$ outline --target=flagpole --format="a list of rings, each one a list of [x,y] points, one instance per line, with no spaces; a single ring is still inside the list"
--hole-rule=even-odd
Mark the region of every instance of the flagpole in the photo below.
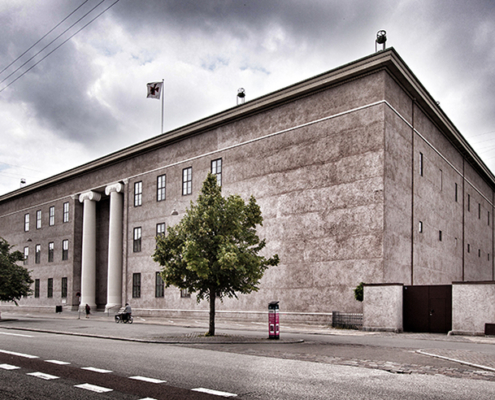
[[[164,114],[164,79],[162,79],[162,94],[161,92],[162,100],[162,105],[161,122],[161,130],[160,134],[164,133],[163,132]]]

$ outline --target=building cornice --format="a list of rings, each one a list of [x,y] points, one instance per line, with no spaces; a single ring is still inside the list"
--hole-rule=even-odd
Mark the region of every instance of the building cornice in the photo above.
[[[380,70],[385,70],[396,80],[423,111],[437,126],[475,169],[495,190],[495,177],[468,143],[436,102],[393,48],[389,48],[316,76],[226,110],[163,134],[128,147],[69,170],[11,192],[0,197],[0,202],[11,199],[24,194],[53,185],[81,174],[97,170],[167,145],[249,116],[256,114],[309,95]]]

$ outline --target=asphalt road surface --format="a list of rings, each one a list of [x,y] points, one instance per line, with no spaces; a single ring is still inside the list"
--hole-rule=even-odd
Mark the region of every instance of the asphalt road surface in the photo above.
[[[242,399],[437,399],[495,399],[495,381],[452,377],[440,374],[403,374],[357,365],[351,366],[325,362],[318,358],[343,356],[346,346],[359,346],[366,355],[378,362],[381,347],[383,355],[390,352],[386,346],[372,346],[368,344],[354,343],[328,346],[321,343],[299,343],[270,345],[253,343],[228,345],[184,344],[180,345],[134,342],[5,329],[0,324],[0,399],[198,399],[236,397]],[[144,336],[157,327],[144,326],[119,326],[115,328],[108,323],[108,329],[134,329],[135,336],[141,328]],[[461,367],[455,363],[439,360],[438,368]],[[393,350],[394,355],[399,350],[404,358],[410,351],[406,346]],[[316,359],[304,358],[301,354],[311,354]],[[105,322],[100,322],[101,329],[107,329]]]

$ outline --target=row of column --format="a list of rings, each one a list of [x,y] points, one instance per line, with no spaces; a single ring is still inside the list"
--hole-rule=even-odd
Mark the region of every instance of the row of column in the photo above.
[[[105,312],[113,308],[121,307],[122,295],[122,253],[123,231],[122,215],[123,211],[123,190],[124,186],[120,183],[116,183],[110,185],[105,188],[105,194],[110,196],[109,234],[108,251],[107,299]],[[80,307],[84,308],[87,303],[92,309],[96,309],[96,202],[101,199],[101,195],[93,191],[89,191],[81,194],[78,199],[83,205],[82,257],[81,276],[81,298]]]

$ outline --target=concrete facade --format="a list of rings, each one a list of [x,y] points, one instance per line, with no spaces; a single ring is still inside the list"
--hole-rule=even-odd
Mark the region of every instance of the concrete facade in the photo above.
[[[180,220],[191,201],[195,199],[214,160],[222,159],[222,193],[256,196],[265,220],[258,233],[267,240],[266,255],[279,254],[282,263],[266,271],[259,292],[217,304],[218,313],[256,319],[266,315],[267,303],[278,299],[284,318],[327,321],[332,311],[362,312],[362,304],[354,300],[353,289],[360,283],[440,284],[455,281],[494,280],[493,196],[495,178],[393,49],[386,50],[136,145],[0,197],[0,235],[21,251],[29,247],[28,267],[40,284],[39,296],[23,299],[20,305],[33,310],[62,304],[77,309],[82,286],[81,277],[94,266],[94,305],[100,309],[114,307],[118,295],[139,313],[175,315],[182,313],[206,314],[209,306],[204,302],[197,304],[194,295],[184,298],[176,288],[166,289],[162,298],[155,293],[157,265],[152,261],[158,224],[173,225]],[[85,263],[86,206],[79,200],[84,192],[95,192],[101,199],[93,202],[95,235],[94,263]],[[183,170],[192,167],[192,194],[182,195]],[[120,211],[112,211],[110,188],[119,183]],[[165,199],[158,201],[158,177],[166,175]],[[68,260],[62,260],[62,241],[69,240]],[[55,243],[54,261],[47,260],[49,242]],[[62,278],[68,278],[68,297],[62,298]],[[140,252],[135,250],[134,232],[141,232]],[[62,221],[64,202],[69,204],[69,222]],[[55,207],[55,225],[49,226],[49,207]],[[41,263],[35,264],[35,245],[41,245]],[[120,214],[121,233],[109,222]],[[53,297],[48,297],[48,279],[53,278]],[[41,228],[36,228],[36,211],[41,210]],[[30,218],[29,232],[24,230],[25,214]],[[135,205],[135,197],[141,197],[141,205]]]
[[[363,287],[363,329],[370,331],[382,331],[403,332],[403,292],[404,286],[401,284],[370,284]]]

